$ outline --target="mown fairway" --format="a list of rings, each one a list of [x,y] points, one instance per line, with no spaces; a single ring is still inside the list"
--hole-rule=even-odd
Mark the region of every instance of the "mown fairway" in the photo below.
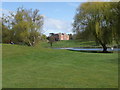
[[[3,88],[113,88],[118,87],[118,54],[116,53],[91,53],[79,52],[64,50],[58,50],[48,49],[40,47],[32,47],[13,45],[8,45],[4,44],[3,47],[3,61],[2,59],[3,65]]]
[[[94,47],[99,45],[95,45],[97,44],[93,41],[85,41],[71,40],[62,40],[64,41],[59,41],[53,42],[53,47],[58,47],[56,48],[61,47],[87,47],[94,46]],[[42,45],[44,47],[50,47],[50,44],[45,42],[43,42]]]

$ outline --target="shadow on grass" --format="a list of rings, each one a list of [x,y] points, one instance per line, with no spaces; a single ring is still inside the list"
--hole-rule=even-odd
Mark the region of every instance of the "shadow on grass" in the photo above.
[[[90,53],[113,53],[113,51],[109,51],[105,52],[101,51],[89,51],[85,50],[87,51],[83,50],[72,50],[68,49],[70,51],[79,52],[83,52],[87,53],[85,52]]]

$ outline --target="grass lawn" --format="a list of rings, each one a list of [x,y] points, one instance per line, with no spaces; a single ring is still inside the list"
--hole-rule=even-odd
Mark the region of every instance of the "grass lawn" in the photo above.
[[[58,41],[53,43],[53,47],[89,47],[94,46],[95,48],[96,44],[94,41],[85,41],[71,40],[64,40],[62,41]],[[49,43],[43,42],[42,45],[44,47],[50,47],[50,44]]]
[[[118,54],[116,53],[91,53],[79,52],[64,50],[56,50],[39,47],[31,47],[15,45],[10,45],[4,44],[3,47],[3,61],[2,59],[3,65],[3,88],[117,88],[118,86]]]

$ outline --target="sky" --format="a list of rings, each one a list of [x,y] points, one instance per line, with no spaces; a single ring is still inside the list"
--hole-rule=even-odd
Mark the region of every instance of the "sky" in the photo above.
[[[76,13],[76,10],[81,3],[84,3],[82,2],[3,2],[2,4],[2,8],[0,10],[2,10],[2,12],[8,14],[9,11],[16,12],[17,8],[22,6],[27,9],[31,9],[36,10],[34,9],[39,9],[40,11],[39,13],[44,16],[44,24],[42,33],[46,34],[48,37],[49,33],[65,33],[69,34],[72,33],[72,23],[74,19],[73,19]]]

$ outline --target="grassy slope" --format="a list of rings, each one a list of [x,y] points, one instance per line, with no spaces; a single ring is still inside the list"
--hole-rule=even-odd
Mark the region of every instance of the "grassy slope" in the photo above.
[[[90,53],[76,52],[64,50],[57,50],[47,49],[39,47],[27,47],[15,45],[3,45],[3,88],[51,88],[49,87],[58,88],[77,88],[75,87],[82,88],[88,88],[86,87],[93,88],[104,88],[109,87],[107,88],[117,87],[118,81],[118,73],[117,54],[115,53],[109,53],[105,54],[101,53]]]
[[[90,41],[84,42],[73,40],[65,40],[67,41],[63,40],[65,41],[61,41],[55,42],[53,43],[53,47],[84,47],[95,46],[97,44],[93,41]],[[43,45],[42,46],[46,47],[50,47],[50,44],[45,42],[41,44]]]

